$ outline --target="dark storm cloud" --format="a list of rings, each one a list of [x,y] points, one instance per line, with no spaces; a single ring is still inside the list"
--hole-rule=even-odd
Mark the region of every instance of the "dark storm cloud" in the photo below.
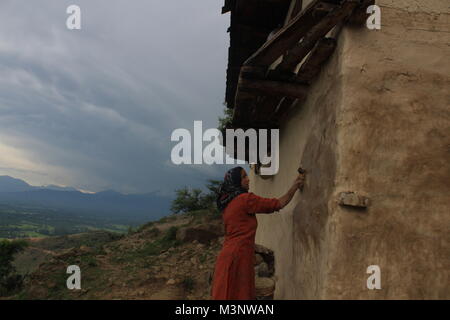
[[[0,2],[0,174],[8,174],[36,184],[56,183],[95,191],[110,188],[125,192],[145,192],[160,190],[167,193],[182,185],[202,185],[205,179],[222,175],[223,167],[177,167],[170,164],[170,151],[173,146],[170,137],[172,130],[181,127],[191,129],[194,120],[204,120],[204,128],[217,127],[217,117],[221,114],[225,85],[225,75],[228,41],[226,31],[229,17],[220,15],[222,0],[178,1],[140,0],[131,1],[107,0],[88,1],[18,0]],[[71,4],[80,5],[82,12],[82,30],[69,31],[66,27],[66,8]]]

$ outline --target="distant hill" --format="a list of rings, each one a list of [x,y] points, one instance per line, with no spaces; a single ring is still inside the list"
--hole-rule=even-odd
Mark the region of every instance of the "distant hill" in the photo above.
[[[28,206],[58,210],[61,214],[70,215],[84,216],[92,218],[111,219],[117,219],[131,221],[147,221],[157,219],[167,215],[170,211],[170,206],[171,198],[153,193],[141,194],[122,194],[113,190],[108,190],[101,192],[90,194],[81,192],[73,188],[53,186],[39,187],[31,186],[24,181],[7,176],[0,176],[0,204],[24,206]]]
[[[38,187],[34,187],[36,188],[52,190],[61,191],[78,191],[78,190],[72,187],[64,187],[53,185],[45,185],[47,186]]]
[[[18,192],[34,190],[32,189],[34,188],[27,183],[25,181],[8,176],[0,176],[0,192]]]

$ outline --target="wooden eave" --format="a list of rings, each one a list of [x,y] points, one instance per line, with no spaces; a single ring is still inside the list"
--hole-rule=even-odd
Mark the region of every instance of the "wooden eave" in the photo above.
[[[272,128],[277,127],[279,122],[297,99],[304,100],[307,94],[309,86],[320,71],[322,66],[333,52],[336,46],[336,39],[338,32],[329,33],[333,30],[339,30],[342,25],[354,17],[353,22],[359,23],[363,22],[366,7],[374,2],[373,0],[315,0],[306,8],[296,14],[285,26],[281,28],[267,41],[263,40],[265,34],[272,28],[253,30],[245,34],[253,34],[252,39],[245,38],[251,45],[245,47],[244,51],[238,51],[236,47],[230,46],[229,65],[227,76],[227,88],[226,101],[228,107],[234,108],[233,123],[233,128]],[[235,9],[244,3],[251,4],[246,0],[231,0],[225,2],[225,7],[233,4]],[[240,24],[233,24],[233,8],[232,12],[230,33],[231,43],[236,35],[233,31]],[[260,0],[272,3],[279,0]],[[280,62],[273,68],[273,64],[281,58]],[[257,45],[252,54],[250,51]],[[240,14],[235,12],[237,18]]]

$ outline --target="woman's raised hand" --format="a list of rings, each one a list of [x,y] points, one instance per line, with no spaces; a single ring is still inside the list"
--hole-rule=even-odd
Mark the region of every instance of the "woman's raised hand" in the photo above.
[[[303,174],[298,175],[293,184],[290,188],[287,193],[280,198],[279,199],[281,206],[281,208],[285,207],[291,200],[296,192],[303,187],[305,176],[304,172]]]
[[[303,173],[304,174],[299,174],[294,182],[294,184],[296,188],[297,189],[302,190],[304,185],[305,178],[305,174]]]

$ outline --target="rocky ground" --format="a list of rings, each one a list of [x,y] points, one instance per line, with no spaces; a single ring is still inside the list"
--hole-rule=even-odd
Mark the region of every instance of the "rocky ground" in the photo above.
[[[125,236],[108,236],[97,234],[96,241],[70,241],[70,248],[65,248],[59,239],[59,246],[52,245],[52,240],[47,237],[45,246],[35,239],[25,254],[18,258],[19,262],[28,261],[32,255],[37,262],[35,267],[27,278],[23,291],[11,298],[16,299],[185,299],[210,299],[211,283],[216,259],[224,241],[221,217],[204,211],[179,215],[173,215],[145,225]],[[255,250],[255,258],[256,282],[258,299],[272,299],[275,283],[273,279],[274,269],[273,253],[266,248],[256,245]],[[78,265],[81,270],[81,290],[68,290],[65,283],[70,275],[65,272],[69,265]],[[36,258],[36,251],[45,254],[45,259]],[[84,239],[88,236],[79,236]]]

